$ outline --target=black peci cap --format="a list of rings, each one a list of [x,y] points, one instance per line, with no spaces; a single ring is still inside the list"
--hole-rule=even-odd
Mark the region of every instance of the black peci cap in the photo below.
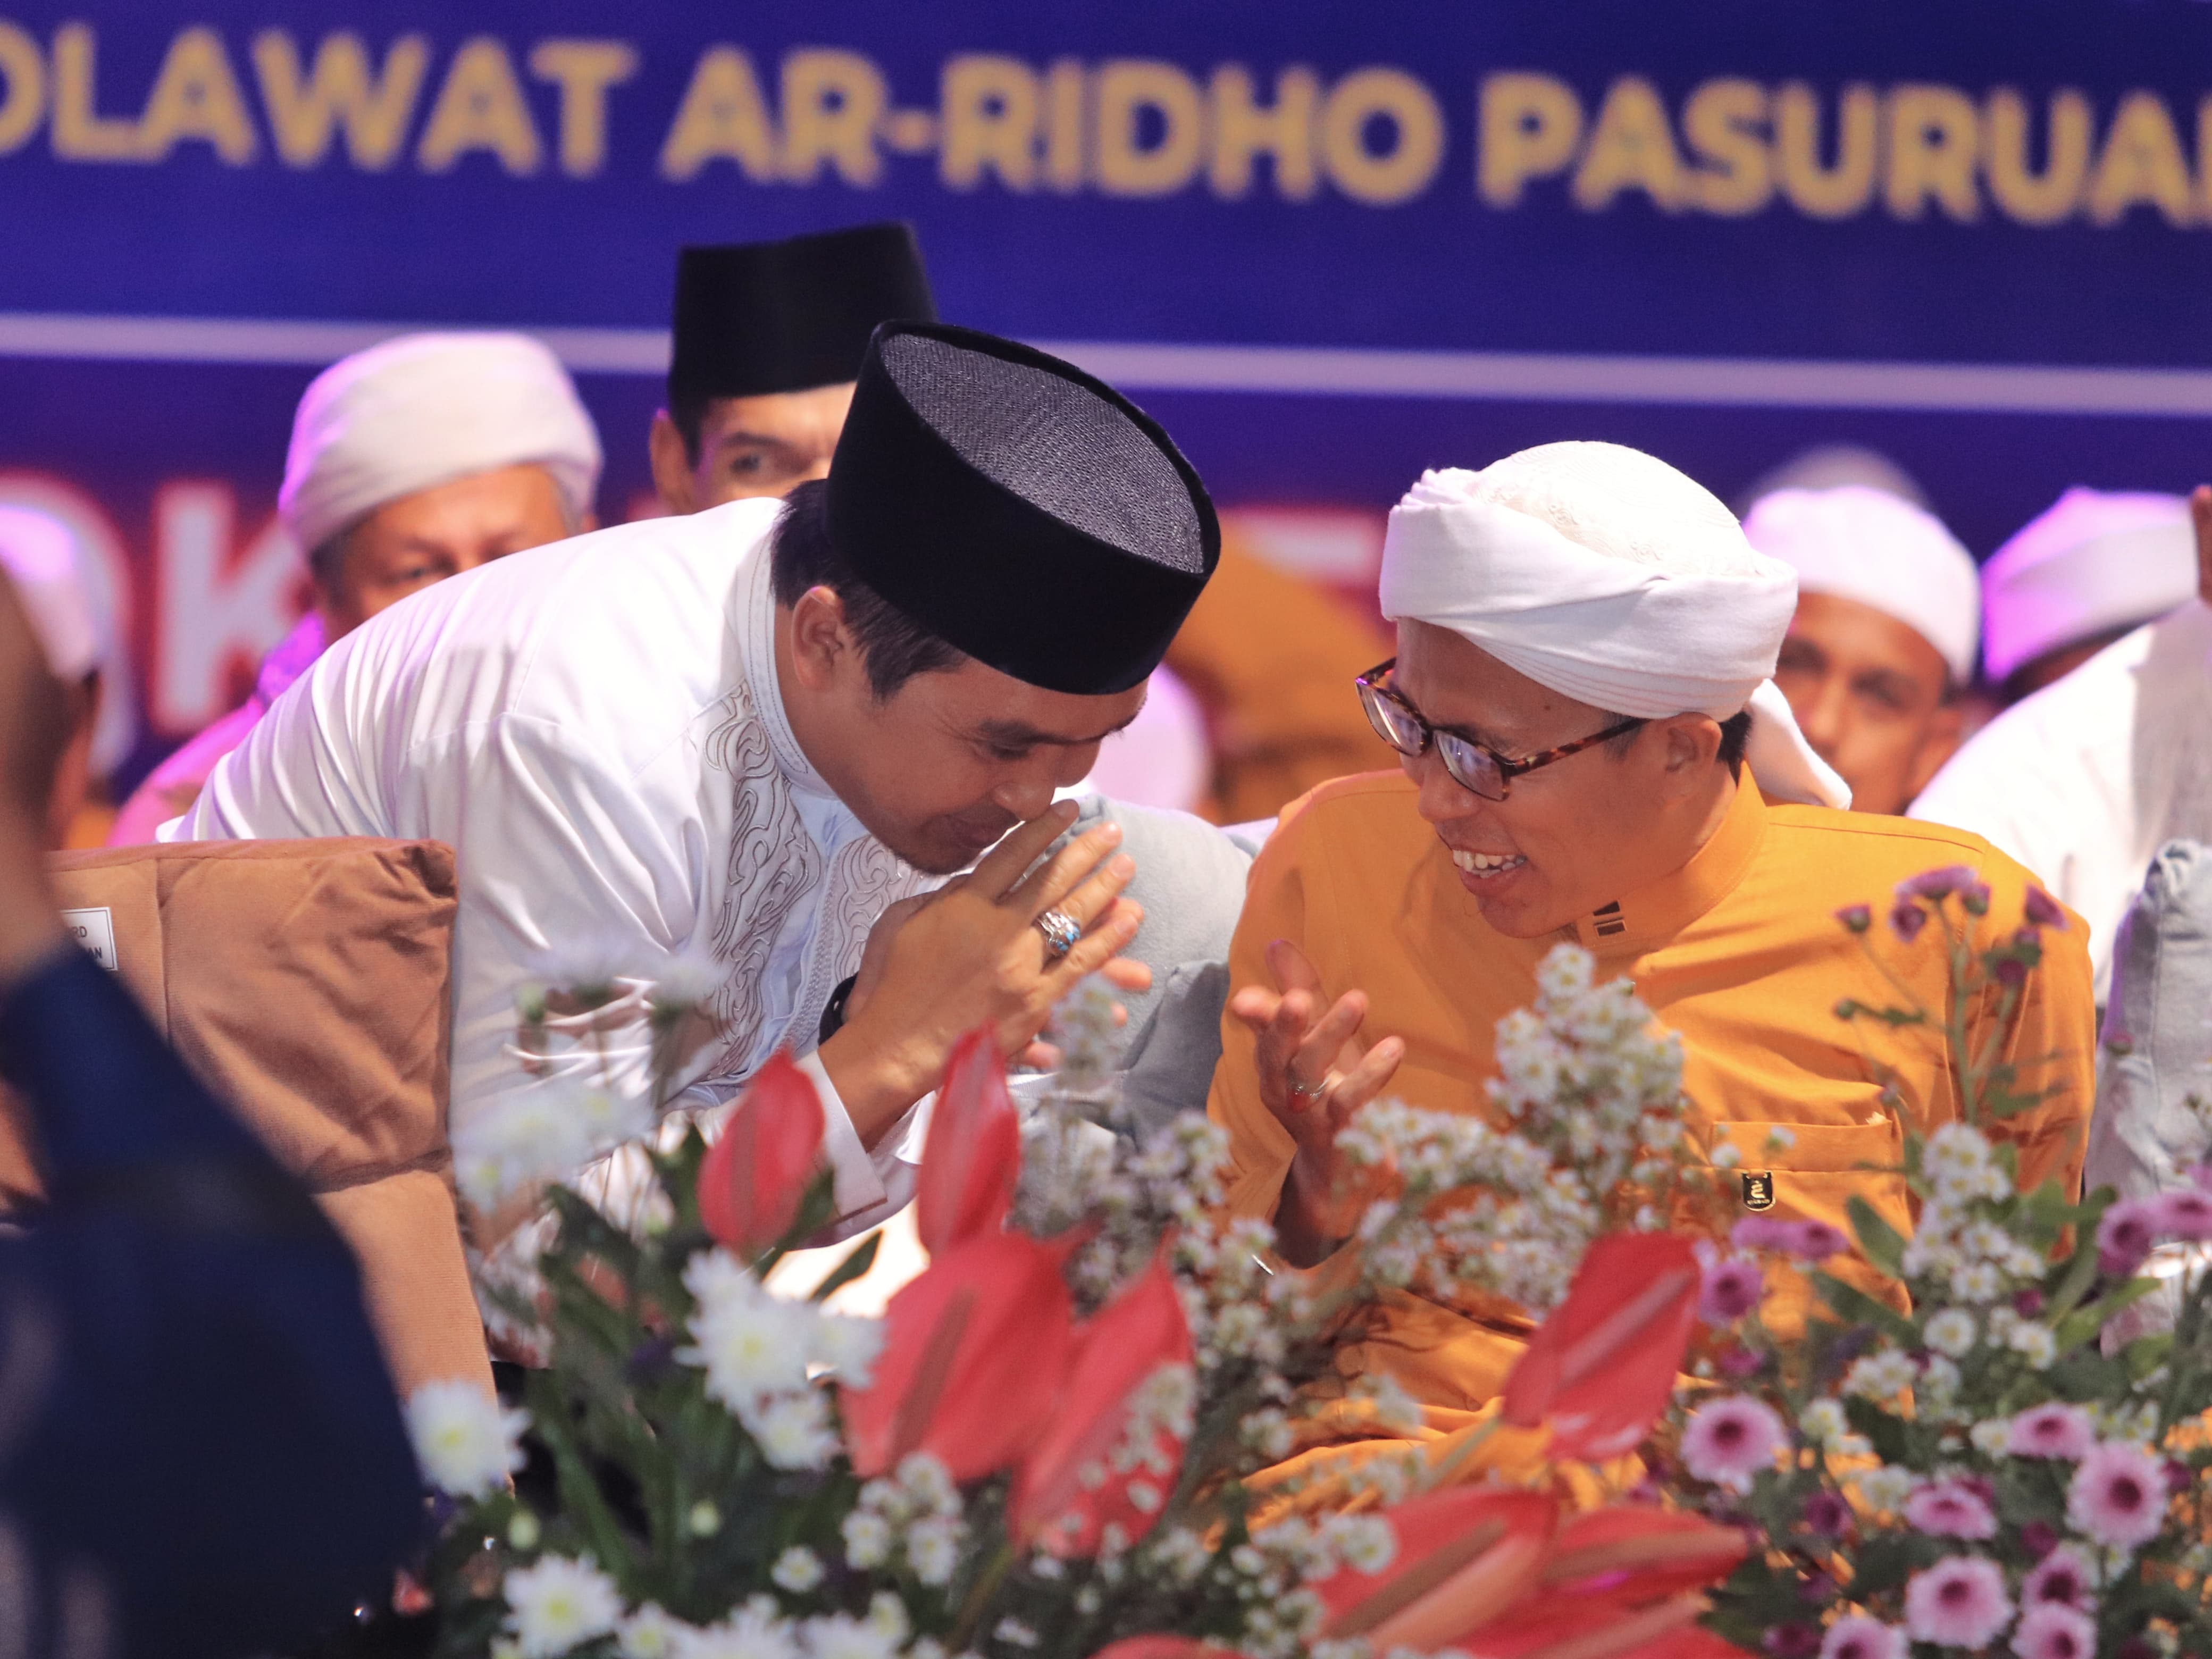
[[[1109,695],[1139,684],[1155,669],[1219,559],[1219,524],[1203,483],[1161,428],[1121,395],[1066,362],[1007,339],[949,325],[886,323],[871,342],[827,482],[829,532],[846,562],[884,599],[965,653],[1031,685],[1077,695]]]
[[[688,398],[751,396],[796,391],[854,380],[873,330],[890,319],[935,320],[936,309],[913,228],[903,222],[887,222],[775,241],[682,248],[678,259],[668,389],[672,404]]]

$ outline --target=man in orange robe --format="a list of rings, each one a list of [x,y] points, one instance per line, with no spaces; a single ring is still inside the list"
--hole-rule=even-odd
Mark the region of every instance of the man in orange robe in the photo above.
[[[1753,550],[1721,503],[1663,462],[1611,446],[1577,443],[1524,452],[1484,471],[1429,474],[1394,514],[1382,573],[1383,611],[1399,623],[1399,658],[1364,694],[1403,770],[1330,782],[1295,805],[1256,862],[1230,962],[1233,990],[1209,1110],[1231,1137],[1233,1212],[1272,1219],[1285,1257],[1303,1267],[1329,1257],[1352,1231],[1361,1201],[1334,1157],[1334,1135],[1363,1103],[1385,1092],[1428,1109],[1488,1114],[1496,1022],[1534,1000],[1537,963],[1562,940],[1589,949],[1601,977],[1630,976],[1661,1024],[1682,1036],[1691,1143],[1727,1172],[1746,1207],[1844,1226],[1854,1194],[1909,1231],[1901,1136],[1960,1118],[1964,1106],[1941,1036],[1951,992],[1942,939],[1849,931],[1834,913],[1863,903],[1882,917],[1899,883],[1936,866],[1969,866],[1990,891],[1977,942],[1993,944],[2022,926],[2029,877],[1971,833],[1841,811],[1849,793],[1808,750],[1769,678],[1795,599],[1792,574]],[[2078,1188],[2092,1090],[2094,1015],[2082,928],[2075,922],[2043,933],[2046,955],[2001,1033],[1993,985],[1966,1011],[1972,1043],[1994,1036],[2045,1101],[1990,1130],[2017,1149],[2021,1183]],[[1420,1404],[1430,1443],[1486,1420],[1529,1325],[1511,1306],[1462,1309],[1401,1294],[1372,1329],[1337,1353],[1339,1378],[1393,1377]],[[1389,1438],[1347,1398],[1283,1474],[1315,1473],[1346,1445]],[[1838,1003],[1899,1004],[1887,969],[1937,1018],[1903,1028],[1838,1018]],[[1501,1437],[1469,1470],[1540,1451]],[[1774,1126],[1795,1136],[1785,1152],[1768,1149]]]

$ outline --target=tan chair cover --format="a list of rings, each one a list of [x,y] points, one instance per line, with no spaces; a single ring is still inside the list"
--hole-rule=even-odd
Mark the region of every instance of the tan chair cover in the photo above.
[[[191,843],[60,854],[52,863],[58,900],[82,939],[118,973],[186,1064],[306,1182],[360,1259],[369,1312],[402,1394],[427,1380],[464,1376],[490,1385],[488,1357],[463,1254],[447,1139],[450,944],[456,905],[453,854],[438,842],[336,839]],[[21,1207],[41,1190],[20,1101],[0,1106],[0,1210]]]

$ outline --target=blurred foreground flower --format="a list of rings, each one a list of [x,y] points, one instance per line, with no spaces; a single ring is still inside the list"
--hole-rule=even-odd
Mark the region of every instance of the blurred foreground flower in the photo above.
[[[1602,1236],[1589,1248],[1565,1300],[1538,1328],[1505,1384],[1504,1420],[1523,1428],[1550,1423],[1555,1456],[1599,1462],[1630,1451],[1644,1439],[1671,1398],[1699,1305],[1702,1275],[1692,1242],[1675,1234],[1627,1233]]]
[[[1158,1260],[1131,1286],[1082,1328],[1071,1351],[1065,1391],[1045,1432],[1018,1467],[1011,1499],[1008,1524],[1013,1536],[1060,1556],[1097,1554],[1103,1542],[1115,1554],[1142,1536],[1157,1521],[1182,1472],[1183,1447],[1191,1431],[1196,1389],[1190,1330],[1171,1276]]]
[[[986,1028],[970,1033],[956,1046],[933,1105],[916,1184],[916,1228],[922,1245],[933,1257],[962,1243],[1000,1231],[1011,1209],[1021,1165],[1021,1132],[993,1031]]]
[[[453,1497],[487,1497],[524,1464],[518,1439],[528,1423],[527,1413],[506,1409],[479,1383],[462,1378],[421,1384],[406,1401],[407,1425],[417,1462],[428,1482]]]
[[[883,1474],[915,1451],[930,1452],[963,1484],[1007,1468],[1036,1440],[1058,1401],[1075,1339],[1072,1299],[1061,1273],[1064,1253],[1020,1233],[1003,1233],[974,1239],[942,1256],[893,1297],[885,1312],[885,1340],[869,1385],[840,1389],[841,1402],[854,1468],[864,1477]]]
[[[771,1056],[748,1086],[704,1158],[696,1188],[700,1219],[711,1237],[748,1258],[782,1241],[795,1224],[820,1157],[825,1120],[814,1085],[781,1050]]]

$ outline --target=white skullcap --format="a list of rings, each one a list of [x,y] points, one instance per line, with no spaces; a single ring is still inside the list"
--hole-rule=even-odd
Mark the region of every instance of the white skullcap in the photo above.
[[[1692,711],[1723,720],[1748,708],[1753,716],[1746,756],[1761,787],[1782,798],[1844,808],[1850,792],[1806,743],[1771,674],[1796,600],[1795,572],[1755,550],[1724,505],[1693,481],[1656,458],[1614,444],[1549,444],[1509,457],[1480,473],[1456,469],[1428,471],[1391,513],[1381,567],[1380,602],[1386,618],[1419,620],[1451,629],[1537,684],[1602,710],[1651,720]]]
[[[1985,670],[1990,681],[2000,683],[2038,657],[2111,631],[2153,620],[2192,599],[2198,588],[2194,543],[2187,502],[2183,497],[2154,493],[2105,492],[2076,486],[2008,540],[1982,569]]]
[[[388,501],[459,478],[515,465],[541,465],[557,487],[572,522],[591,508],[603,458],[598,434],[568,375],[550,349],[533,338],[514,333],[456,332],[405,335],[351,355],[326,368],[307,387],[296,412],[279,501],[279,514],[301,550],[310,552]]]
[[[99,665],[102,653],[96,611],[78,563],[74,541],[64,526],[44,513],[0,504],[0,562],[16,589],[53,673],[65,681],[80,681]]]
[[[1742,523],[1744,533],[1757,550],[1790,566],[1797,572],[1799,590],[1848,599],[1892,617],[1919,634],[1944,659],[1954,685],[1971,681],[1977,660],[1981,597],[1979,574],[1972,556],[1936,517],[1893,495],[1862,484],[1819,489],[1786,489],[1762,496]]]

